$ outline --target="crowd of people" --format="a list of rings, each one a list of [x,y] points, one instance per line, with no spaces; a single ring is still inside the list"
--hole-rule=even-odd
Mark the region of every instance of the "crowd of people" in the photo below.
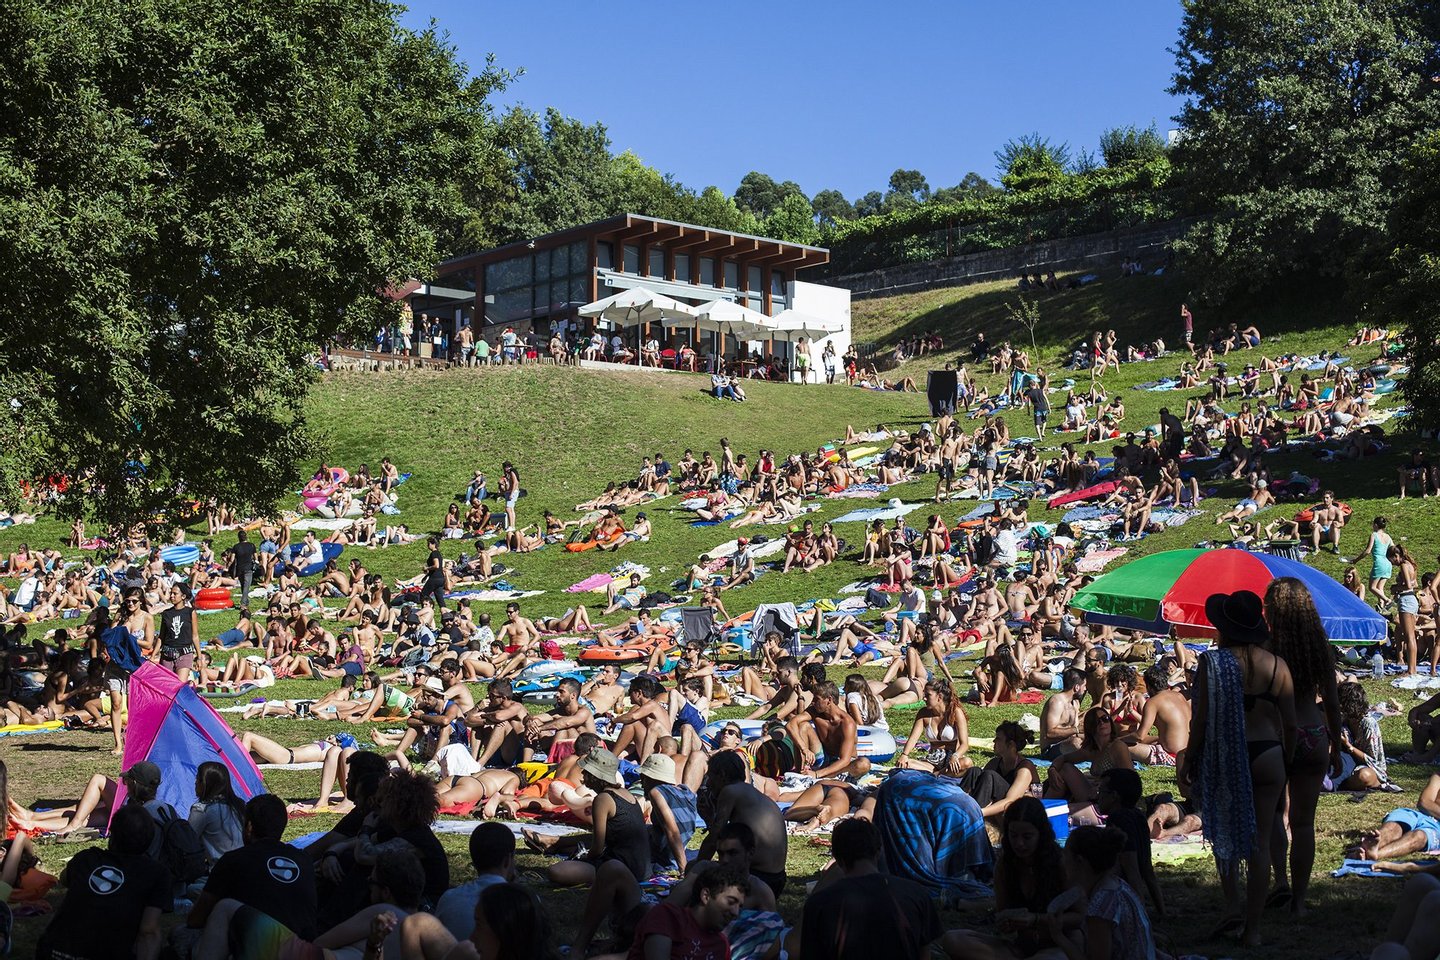
[[[209,539],[184,571],[139,533],[120,534],[112,560],[67,566],[62,552],[19,548],[4,565],[18,587],[0,591],[7,655],[0,721],[107,728],[122,753],[128,674],[147,660],[206,690],[262,692],[280,678],[314,678],[318,696],[251,704],[245,717],[302,716],[369,728],[286,744],[248,730],[237,741],[259,764],[320,764],[315,802],[290,806],[268,793],[240,802],[224,763],[201,764],[190,812],[159,802],[160,768],[136,762],[113,781],[97,774],[71,804],[27,810],[0,784],[12,835],[75,835],[108,826],[109,842],[77,853],[59,878],[67,893],[40,941],[40,957],[98,957],[118,943],[140,956],[250,957],[548,957],[554,927],[533,882],[588,889],[569,935],[569,957],[601,952],[633,958],[918,956],[933,946],[951,957],[1153,957],[1167,906],[1153,866],[1154,844],[1202,835],[1215,859],[1224,907],[1213,933],[1259,946],[1267,906],[1307,915],[1319,798],[1326,789],[1396,792],[1375,714],[1361,685],[1339,668],[1311,596],[1296,579],[1209,597],[1214,647],[1084,621],[1072,612],[1087,549],[1152,533],[1155,510],[1199,510],[1211,481],[1246,480],[1251,495],[1216,517],[1241,545],[1262,540],[1255,516],[1282,500],[1313,502],[1318,483],[1271,473],[1263,453],[1300,437],[1324,456],[1372,456],[1375,378],[1328,359],[1269,358],[1233,379],[1214,356],[1261,348],[1255,329],[1216,330],[1197,348],[1185,309],[1187,360],[1178,383],[1208,393],[1146,430],[1121,433],[1125,403],[1102,389],[1106,369],[1167,352],[1158,340],[1122,358],[1112,331],[1087,341],[1088,392],[1052,384],[1021,349],[975,344],[971,359],[1007,381],[993,398],[961,367],[955,407],[913,433],[881,426],[812,452],[739,454],[722,438],[718,455],[653,456],[564,519],[550,512],[523,526],[520,470],[506,461],[493,488],[481,470],[455,500],[414,579],[388,583],[357,558],[327,561],[321,540],[282,521],[243,524],[219,556]],[[546,544],[642,553],[656,532],[645,512],[669,495],[702,523],[777,530],[773,563],[757,563],[762,534],[746,531],[727,555],[703,555],[675,585],[718,631],[687,637],[681,600],[643,584],[649,570],[622,564],[599,602],[544,619],[508,601],[499,624],[456,591],[489,583]],[[1423,652],[1436,662],[1435,587],[1380,517],[1363,548],[1372,575],[1346,583],[1394,618],[1399,657],[1413,674]],[[855,563],[861,594],[791,605],[752,629],[738,663],[718,655],[720,630],[740,623],[725,603],[762,574],[800,577],[834,563]],[[804,514],[816,500],[907,483],[934,472],[936,505],[972,495],[995,501],[954,523],[937,511],[913,526],[904,511],[871,521],[854,544]],[[1383,864],[1440,846],[1440,777],[1353,847],[1354,858]],[[1264,540],[1339,553],[1349,511],[1327,490],[1302,518],[1267,523]],[[780,910],[793,835],[828,834],[833,859],[797,912]],[[1412,880],[1388,938],[1412,951],[1437,939],[1423,902],[1440,893],[1428,873]],[[946,930],[934,903],[975,882],[994,894],[994,926]],[[1030,502],[1087,492],[1084,499],[1112,521],[1106,531],[1033,521]],[[456,885],[433,824],[442,814],[479,819],[468,843],[475,879]],[[204,644],[194,604],[200,590],[240,591],[238,624]],[[1440,752],[1440,696],[1410,711],[1413,763]],[[1035,723],[1001,722],[989,743],[971,735],[972,711],[1014,702],[1036,705]],[[344,486],[383,507],[403,476],[389,460]],[[340,813],[336,826],[303,847],[283,842],[289,816]],[[616,656],[584,676],[543,670],[579,644]],[[1399,471],[1399,488],[1440,493],[1440,477],[1418,450]],[[0,879],[15,886],[34,865],[27,839],[12,840]],[[549,865],[527,885],[516,883],[516,838]],[[1017,443],[1000,411],[1025,407],[1040,442]],[[1065,391],[1061,448],[1047,456],[1051,392]],[[1171,770],[1171,789],[1146,795],[1139,766]],[[194,901],[182,925],[161,928],[177,897]],[[562,822],[576,832],[508,826],[517,819]],[[914,710],[909,731],[889,731],[897,708]],[[440,551],[450,538],[475,541],[455,560]],[[60,618],[76,620],[41,637],[27,627]],[[749,716],[715,721],[717,709],[736,706]],[[214,532],[236,523],[214,504]]]

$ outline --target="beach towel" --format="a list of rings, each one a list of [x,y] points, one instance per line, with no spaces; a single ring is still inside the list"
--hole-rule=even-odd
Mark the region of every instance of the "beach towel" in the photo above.
[[[1068,505],[1081,503],[1107,496],[1115,491],[1118,485],[1113,481],[1108,481],[1081,490],[1059,495],[1050,499],[1047,505],[1048,509],[1055,509]]]
[[[501,602],[522,599],[541,595],[545,592],[541,590],[531,590],[525,591],[515,590],[482,589],[480,590],[464,590],[454,591],[446,594],[446,599],[469,599],[492,602]]]
[[[1394,872],[1375,869],[1375,862],[1347,858],[1342,861],[1341,867],[1330,872],[1332,877],[1355,876],[1369,878],[1381,878],[1398,879],[1407,875]],[[1431,867],[1440,861],[1430,860],[1413,861],[1416,865]]]
[[[1093,551],[1076,560],[1076,568],[1079,573],[1093,573],[1098,572],[1111,562],[1127,553],[1127,548],[1121,547]]]
[[[1227,649],[1217,649],[1201,655],[1201,661],[1206,665],[1209,712],[1202,753],[1199,780],[1204,838],[1212,847],[1219,871],[1223,874],[1235,872],[1252,851],[1255,829],[1255,816],[1250,766],[1246,745],[1243,676],[1236,654]]]
[[[585,592],[597,589],[603,589],[614,579],[610,573],[598,573],[590,576],[577,583],[566,588],[566,592],[573,593]]]
[[[831,523],[869,522],[877,519],[884,520],[891,520],[908,514],[925,506],[925,503],[905,504],[892,501],[891,505],[884,508],[876,508],[851,511],[835,519]]]
[[[993,850],[987,838],[980,806],[962,790],[957,781],[918,771],[907,770],[894,772],[879,789],[874,819],[881,836],[887,868],[891,874],[920,883],[928,889],[954,899],[976,899],[992,895],[987,885],[993,873]]]

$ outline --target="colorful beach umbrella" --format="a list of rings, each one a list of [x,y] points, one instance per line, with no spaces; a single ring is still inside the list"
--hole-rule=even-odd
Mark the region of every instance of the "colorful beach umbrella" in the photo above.
[[[1301,581],[1309,591],[1331,642],[1348,644],[1382,642],[1387,636],[1387,620],[1331,577],[1301,562],[1270,554],[1223,548],[1166,551],[1143,557],[1102,576],[1077,593],[1071,604],[1088,622],[1164,634],[1174,627],[1178,635],[1193,637],[1214,636],[1214,630],[1205,614],[1205,601],[1211,594],[1250,590],[1263,598],[1272,580],[1291,576]]]

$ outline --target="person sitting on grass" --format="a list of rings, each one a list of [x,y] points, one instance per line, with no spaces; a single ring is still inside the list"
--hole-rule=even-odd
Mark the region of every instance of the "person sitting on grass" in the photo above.
[[[457,935],[451,926],[426,913],[414,913],[399,923],[401,951],[397,956],[420,960],[552,960],[556,956],[550,941],[550,926],[542,902],[532,891],[512,882],[490,883],[480,890],[463,925],[465,932]],[[383,918],[381,924],[392,922],[394,918]]]
[[[35,956],[44,960],[84,957],[132,956],[141,960],[158,958],[162,945],[160,915],[173,909],[172,879],[168,870],[148,854],[160,832],[150,814],[140,805],[128,805],[117,812],[110,823],[109,846],[83,849],[70,860],[59,880],[67,891],[36,947]]]
[[[1415,808],[1397,808],[1386,815],[1377,829],[1365,831],[1359,843],[1347,850],[1347,855],[1355,859],[1375,861],[1390,861],[1416,854],[1440,854],[1440,774],[1432,774],[1420,793]],[[1378,867],[1396,872],[1404,872],[1421,869],[1421,865],[1380,863]]]

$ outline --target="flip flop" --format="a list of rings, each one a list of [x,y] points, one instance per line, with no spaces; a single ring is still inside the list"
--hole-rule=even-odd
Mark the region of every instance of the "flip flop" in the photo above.
[[[1270,893],[1265,902],[1265,908],[1270,909],[1287,907],[1291,902],[1293,898],[1290,888],[1286,887],[1279,887]]]
[[[1210,931],[1209,939],[1235,938],[1243,933],[1245,925],[1245,918],[1238,916],[1224,917],[1217,926]]]
[[[521,836],[526,846],[536,853],[545,854],[549,852],[548,848],[539,841],[538,835],[528,829],[522,829]]]

